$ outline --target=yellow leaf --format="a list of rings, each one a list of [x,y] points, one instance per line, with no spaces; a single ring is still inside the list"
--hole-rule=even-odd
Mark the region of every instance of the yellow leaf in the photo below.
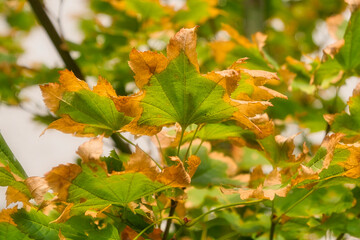
[[[58,195],[59,200],[64,201],[66,201],[68,194],[68,188],[70,187],[72,180],[73,180],[80,174],[82,170],[81,167],[75,164],[69,164],[65,165],[61,164],[53,169],[45,175],[45,178],[48,183],[48,184]]]

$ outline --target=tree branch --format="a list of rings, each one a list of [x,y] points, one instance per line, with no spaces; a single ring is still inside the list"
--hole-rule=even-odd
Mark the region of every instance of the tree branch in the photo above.
[[[72,71],[79,79],[84,79],[84,77],[79,67],[70,55],[70,53],[66,47],[66,43],[63,40],[59,35],[50,19],[49,18],[45,11],[42,3],[38,0],[28,0],[30,4],[32,9],[36,16],[39,22],[43,27],[47,33],[52,42],[63,61],[68,69]]]

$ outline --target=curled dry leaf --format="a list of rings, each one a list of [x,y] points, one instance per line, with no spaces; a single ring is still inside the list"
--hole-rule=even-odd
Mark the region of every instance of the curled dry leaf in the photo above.
[[[245,200],[251,198],[266,199],[273,200],[276,195],[280,197],[285,197],[292,187],[290,185],[282,186],[282,178],[280,172],[275,168],[271,173],[266,176],[264,181],[255,188],[241,188],[236,190],[230,189],[232,190],[226,189],[221,189],[223,193],[228,194],[232,194],[236,193],[240,194],[240,199]],[[261,169],[261,166],[257,166],[259,167],[255,168],[250,177],[250,184],[252,181],[264,179],[264,175]]]
[[[101,136],[91,139],[88,141],[82,144],[78,149],[76,153],[79,155],[82,160],[83,164],[84,163],[94,162],[101,166],[106,168],[106,166],[104,162],[100,162],[100,158],[103,151],[103,139],[104,135],[101,135]]]
[[[150,157],[137,146],[135,153],[130,156],[130,160],[124,164],[125,169],[125,173],[132,172],[136,172],[141,173],[145,175],[149,178],[154,181],[158,181],[164,184],[169,185],[173,187],[185,187],[189,185],[191,181],[191,177],[195,172],[200,163],[200,159],[196,156],[190,156],[187,161],[189,168],[188,172],[186,171],[184,166],[181,160],[177,157],[170,157],[172,161],[176,162],[178,164],[168,167],[164,168],[161,172],[156,165]]]
[[[327,151],[327,153],[325,159],[324,158],[322,169],[318,170],[321,171],[324,169],[327,169],[330,165],[331,162],[333,158],[334,152],[336,147],[340,141],[344,136],[344,134],[340,133],[336,133],[329,136],[326,136],[322,144],[321,143],[321,147],[324,147]]]
[[[345,43],[344,39],[340,39],[342,40],[339,40],[334,43],[329,45],[323,49],[324,54],[326,54],[330,56],[332,58],[334,58],[336,54],[340,51],[341,47],[343,47]]]
[[[25,180],[25,183],[29,189],[31,194],[34,198],[37,204],[41,204],[44,200],[44,195],[48,192],[49,188],[49,186],[45,178],[41,177],[35,177],[37,176],[33,177],[30,177]]]
[[[61,223],[65,222],[71,217],[70,214],[71,209],[74,204],[72,203],[67,203],[65,208],[62,212],[58,218],[50,222],[51,223]]]
[[[262,50],[265,45],[265,43],[267,39],[267,35],[263,33],[259,32],[256,32],[256,33],[252,35],[252,39],[253,43],[255,43],[257,48],[258,48],[261,53],[262,51]]]
[[[178,164],[165,168],[164,169],[162,173],[158,175],[157,179],[158,181],[170,186],[175,187],[186,187],[190,185],[191,179],[190,175],[187,173],[182,162],[181,161],[178,157],[170,157],[171,160],[177,163]]]

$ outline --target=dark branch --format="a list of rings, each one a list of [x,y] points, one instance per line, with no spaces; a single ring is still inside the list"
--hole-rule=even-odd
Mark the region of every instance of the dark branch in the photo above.
[[[66,44],[63,40],[59,35],[51,21],[46,13],[42,4],[39,0],[29,0],[31,7],[37,18],[39,22],[43,27],[47,33],[58,52],[63,61],[68,69],[72,71],[79,79],[84,79],[84,77],[79,67],[76,63],[72,58],[66,46]]]

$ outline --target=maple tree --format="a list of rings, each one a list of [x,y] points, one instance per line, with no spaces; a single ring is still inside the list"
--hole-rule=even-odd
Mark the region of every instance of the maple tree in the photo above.
[[[94,11],[105,12],[113,16],[115,27],[109,29],[97,23],[106,39],[102,51],[94,47],[93,36],[96,32],[91,24],[83,45],[68,43],[69,47],[81,51],[78,61],[88,75],[99,75],[96,85],[91,88],[81,75],[80,69],[61,70],[54,81],[34,81],[26,84],[39,84],[45,104],[51,113],[36,118],[48,125],[45,131],[53,129],[79,137],[92,137],[77,149],[78,161],[54,167],[42,177],[27,176],[0,133],[0,186],[7,186],[6,207],[0,211],[0,235],[6,239],[263,239],[319,239],[330,233],[338,239],[348,236],[360,237],[359,223],[360,165],[359,125],[360,83],[356,86],[347,104],[337,94],[349,77],[360,75],[360,11],[358,1],[346,1],[351,11],[350,20],[344,20],[341,14],[329,17],[335,10],[342,11],[346,3],[334,1],[326,8],[319,2],[317,17],[327,17],[329,30],[337,41],[324,49],[322,59],[318,57],[300,62],[301,49],[314,49],[313,41],[303,41],[300,48],[291,48],[290,43],[283,46],[286,51],[277,51],[282,41],[290,41],[293,28],[274,36],[274,29],[255,33],[248,39],[229,21],[224,20],[225,12],[234,18],[239,18],[230,8],[238,5],[232,2],[224,7],[216,1],[188,0],[188,8],[176,10],[157,1],[109,1],[91,1]],[[165,51],[140,51],[139,47],[150,34],[169,38]],[[139,137],[148,136],[159,157],[151,155],[124,136],[124,131]],[[116,25],[123,21],[135,24],[136,30],[128,28],[117,39],[129,38],[134,41],[109,43]],[[13,78],[28,71],[13,61],[3,63],[4,74]],[[111,69],[100,63],[98,68],[93,67],[105,52],[124,60]],[[1,100],[9,104],[21,102],[16,91],[7,88],[0,90]],[[117,145],[109,156],[103,156],[103,140],[110,136]],[[308,133],[321,131],[325,133],[321,144],[312,143]],[[301,132],[292,136],[285,136],[284,131],[290,124],[298,125]],[[212,38],[211,27],[226,33],[227,39]],[[126,86],[132,74],[136,88],[133,92],[126,92]],[[294,3],[293,8],[312,9],[311,0],[300,5]],[[301,29],[303,23],[298,22],[299,15],[287,17]],[[336,95],[326,99],[324,92],[335,88]],[[34,17],[20,7],[17,14]],[[32,73],[36,78],[43,73],[41,69],[34,69]],[[100,75],[112,72],[110,81]],[[285,5],[279,4],[281,18]],[[16,80],[14,86],[27,85]],[[11,50],[6,50],[5,55],[12,56]],[[195,8],[205,9],[200,14]],[[18,25],[28,30],[31,26]],[[54,72],[46,70],[47,77]]]

